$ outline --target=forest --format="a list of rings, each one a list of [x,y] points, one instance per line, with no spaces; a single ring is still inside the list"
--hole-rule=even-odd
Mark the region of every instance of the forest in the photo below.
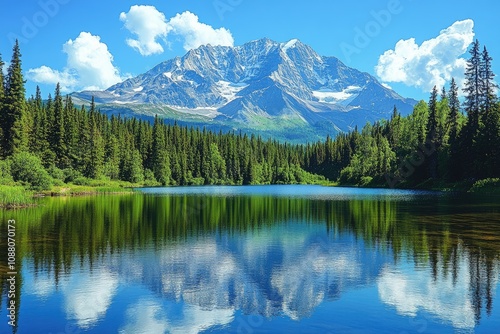
[[[150,121],[101,114],[93,100],[90,106],[76,106],[69,95],[63,97],[58,84],[53,95],[43,98],[38,86],[34,96],[26,98],[19,43],[15,44],[6,76],[0,72],[0,187],[20,187],[34,191],[42,191],[66,184],[91,185],[93,180],[127,182],[133,185],[163,186],[172,185],[201,185],[224,184],[235,185],[313,183],[337,183],[345,185],[420,188],[441,188],[453,185],[479,186],[484,185],[495,187],[500,185],[500,108],[496,93],[497,88],[491,66],[492,60],[487,50],[476,41],[470,51],[462,94],[454,78],[447,90],[434,88],[427,103],[421,100],[410,115],[403,118],[395,107],[391,120],[383,120],[320,142],[296,145],[239,132],[217,133],[203,129],[166,124],[158,115]],[[0,69],[4,66],[0,54]]]

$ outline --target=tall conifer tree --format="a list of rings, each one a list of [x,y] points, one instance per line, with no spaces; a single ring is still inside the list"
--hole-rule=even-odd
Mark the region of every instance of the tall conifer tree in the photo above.
[[[481,55],[479,41],[477,39],[470,50],[471,57],[467,62],[467,66],[465,76],[465,86],[464,90],[465,96],[465,101],[464,106],[467,113],[467,121],[461,132],[460,139],[460,155],[464,158],[462,166],[462,175],[468,177],[475,177],[476,164],[478,156],[477,151],[477,142],[480,124],[480,116],[481,96],[482,82],[480,69],[481,61]]]
[[[5,87],[5,94],[2,123],[4,142],[4,155],[10,155],[28,149],[28,142],[27,131],[25,121],[26,105],[24,81],[22,73],[21,62],[21,54],[18,41],[15,42],[12,59],[8,70]]]
[[[4,101],[5,97],[4,84],[3,66],[5,65],[3,61],[0,53],[0,157],[5,155],[4,154],[4,146],[5,144],[3,131],[4,129]]]

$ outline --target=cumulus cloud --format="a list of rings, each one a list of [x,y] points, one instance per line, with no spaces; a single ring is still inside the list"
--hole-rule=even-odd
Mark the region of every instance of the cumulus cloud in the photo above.
[[[389,50],[380,56],[378,63],[375,69],[377,75],[383,82],[396,82],[403,83],[409,86],[419,87],[425,91],[430,91],[434,85],[441,87],[454,76],[459,83],[463,82],[464,73],[466,65],[466,60],[461,58],[467,51],[468,47],[472,44],[475,35],[473,31],[474,24],[473,20],[467,19],[468,20],[458,21],[449,27],[441,31],[438,37],[425,41],[420,45],[417,44],[414,38],[398,41],[393,51]]]
[[[89,275],[80,275],[74,274],[69,276],[67,280],[62,283],[62,290],[64,295],[66,315],[70,319],[75,319],[80,328],[88,328],[92,326],[104,317],[115,295],[118,288],[118,278],[112,273],[105,269],[100,269]]]
[[[60,82],[62,92],[69,92],[77,83],[76,77],[67,70],[60,72],[44,65],[40,67],[33,69],[29,69],[27,73],[27,77],[31,80],[40,83],[51,84],[55,85]]]
[[[179,35],[184,38],[184,49],[187,50],[193,49],[206,44],[226,46],[234,46],[234,40],[230,31],[224,28],[215,29],[209,25],[199,22],[199,18],[194,14],[188,11],[181,14],[178,14],[169,21],[169,25],[171,29],[172,33]]]
[[[412,269],[402,268],[398,269],[386,268],[381,272],[377,282],[378,293],[382,302],[395,308],[399,315],[413,317],[417,317],[420,311],[425,311],[433,314],[443,321],[450,323],[457,329],[474,329],[475,323],[474,305],[469,292],[469,288],[473,279],[469,274],[469,266],[468,259],[464,256],[457,265],[459,269],[456,283],[451,274],[441,273],[435,280],[430,270],[413,272]]]
[[[230,31],[225,28],[220,28],[216,29],[207,24],[200,22],[198,16],[188,11],[178,14],[167,20],[164,14],[157,10],[154,6],[135,5],[130,8],[129,13],[121,12],[120,19],[124,24],[125,28],[138,37],[135,39],[127,39],[126,41],[129,46],[137,50],[141,55],[145,56],[162,53],[164,50],[160,42],[169,43],[167,38],[173,35],[178,37],[182,40],[184,49],[187,51],[206,44],[228,46],[234,46],[234,40]]]
[[[159,301],[152,299],[147,300],[141,300],[127,310],[127,324],[119,330],[122,334],[149,333],[196,334],[215,326],[222,326],[230,324],[234,319],[234,311],[231,309],[217,309],[209,310],[196,306],[185,304],[181,309],[182,318],[177,314],[169,318],[166,316],[169,310],[162,305]]]
[[[146,56],[154,54],[163,53],[163,48],[161,44],[157,42],[157,39],[166,37],[170,28],[169,27],[166,21],[165,15],[157,10],[154,6],[135,5],[130,8],[129,13],[122,12],[120,15],[120,19],[124,24],[125,28],[137,36],[137,39],[127,39],[126,41],[128,45],[141,53],[141,55]]]
[[[68,92],[79,89],[90,90],[98,90],[105,89],[117,83],[122,81],[118,70],[113,64],[113,57],[106,44],[100,41],[100,37],[87,32],[81,32],[79,36],[74,40],[68,40],[63,46],[63,50],[67,55],[67,66],[61,71],[45,66],[27,70],[27,78],[35,82],[47,84],[55,84],[59,81],[62,92]]]

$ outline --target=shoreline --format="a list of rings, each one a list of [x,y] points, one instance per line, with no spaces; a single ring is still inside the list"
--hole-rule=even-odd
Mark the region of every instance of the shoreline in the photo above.
[[[12,186],[2,185],[1,198],[0,205],[0,209],[20,209],[38,206],[35,199],[45,197],[71,197],[101,195],[110,195],[133,194],[135,188],[147,187],[151,185],[137,184],[125,184],[116,182],[116,184],[102,185],[88,185],[84,186],[80,185],[67,184],[60,186],[55,186],[48,190],[37,192],[25,189],[20,186]],[[474,182],[466,182],[451,184],[445,184],[441,186],[423,187],[398,187],[392,189],[403,190],[423,190],[447,192],[470,193],[485,195],[500,195],[500,179],[485,179]],[[389,187],[378,184],[368,185],[361,185],[343,184],[336,182],[328,183],[313,183],[305,185],[318,185],[331,187],[370,188],[379,189],[389,189]]]

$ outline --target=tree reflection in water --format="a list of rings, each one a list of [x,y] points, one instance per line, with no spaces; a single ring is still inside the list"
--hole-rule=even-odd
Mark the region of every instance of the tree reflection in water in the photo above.
[[[76,319],[81,329],[95,324],[106,312],[122,280],[142,285],[166,301],[185,303],[186,311],[204,328],[230,322],[235,311],[272,317],[282,315],[298,320],[311,315],[322,302],[339,298],[344,292],[376,283],[381,301],[395,308],[399,314],[413,316],[420,310],[430,312],[456,328],[471,328],[480,323],[483,311],[490,316],[499,275],[500,232],[495,225],[500,221],[499,206],[475,205],[468,198],[457,204],[457,198],[435,197],[422,199],[364,198],[333,200],[266,196],[144,195],[44,199],[42,206],[16,211],[1,211],[3,230],[8,219],[18,220],[17,263],[34,275],[25,289],[39,295],[49,295],[59,288],[65,296],[65,308],[68,319]],[[166,330],[191,328],[196,325],[165,319],[165,329],[156,322],[151,325]],[[3,308],[8,288],[4,270],[2,270],[0,293]],[[143,301],[154,316],[159,306],[150,301]],[[6,252],[5,240],[0,241],[0,252]],[[134,329],[133,320],[123,328]],[[19,292],[24,278],[19,275]],[[6,259],[1,257],[0,264],[4,268]]]

